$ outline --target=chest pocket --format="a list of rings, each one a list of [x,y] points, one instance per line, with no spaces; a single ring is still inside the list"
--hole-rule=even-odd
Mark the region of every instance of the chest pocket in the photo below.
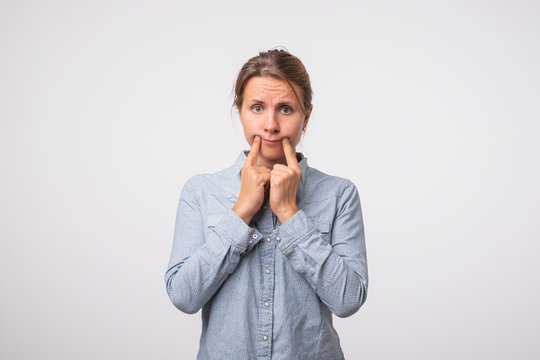
[[[208,228],[212,228],[216,226],[223,216],[223,214],[216,214],[214,215],[208,215],[206,218],[206,227]]]
[[[324,222],[314,220],[315,227],[320,231],[322,235],[324,240],[329,243],[331,242],[331,224]]]
[[[205,219],[205,225],[204,229],[206,237],[215,236],[214,229],[215,227],[219,222],[223,216],[223,214],[215,214],[211,215],[207,215]]]

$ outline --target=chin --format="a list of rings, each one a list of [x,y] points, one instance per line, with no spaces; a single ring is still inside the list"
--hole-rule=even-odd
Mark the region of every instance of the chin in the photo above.
[[[265,158],[269,160],[275,160],[273,161],[281,160],[283,157],[284,159],[284,154],[282,150],[277,151],[276,149],[268,149],[263,147],[261,150],[261,155]]]

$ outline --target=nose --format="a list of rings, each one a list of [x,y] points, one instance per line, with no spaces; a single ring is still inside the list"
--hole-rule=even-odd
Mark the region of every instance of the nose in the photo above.
[[[264,131],[270,134],[280,133],[279,132],[280,130],[278,120],[276,115],[273,111],[269,111],[268,113],[267,111],[267,116],[264,123]]]

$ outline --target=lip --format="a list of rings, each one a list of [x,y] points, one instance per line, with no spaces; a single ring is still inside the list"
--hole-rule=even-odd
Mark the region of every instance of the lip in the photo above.
[[[279,144],[281,143],[281,139],[277,140],[273,140],[263,139],[263,142],[269,144]]]

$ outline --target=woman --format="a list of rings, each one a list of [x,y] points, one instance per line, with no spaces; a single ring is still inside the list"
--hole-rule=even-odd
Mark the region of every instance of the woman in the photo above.
[[[348,180],[328,175],[308,166],[306,157],[294,151],[308,123],[312,109],[311,99],[312,93],[309,76],[300,60],[284,50],[270,50],[250,59],[241,69],[235,87],[235,102],[250,151],[241,153],[232,166],[217,173],[194,176],[185,184],[179,201],[172,252],[165,278],[167,291],[174,305],[182,311],[191,314],[202,308],[202,330],[198,359],[310,359],[342,360],[343,354],[332,321],[332,314],[342,317],[350,316],[357,311],[366,299],[368,279],[361,207],[356,187]]]

